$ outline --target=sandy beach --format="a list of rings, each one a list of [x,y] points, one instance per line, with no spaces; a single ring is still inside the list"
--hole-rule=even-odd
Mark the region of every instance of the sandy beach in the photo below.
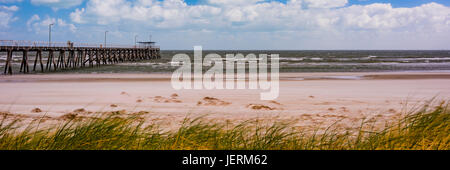
[[[87,115],[99,112],[119,111],[123,114],[141,112],[150,120],[163,122],[170,127],[175,127],[187,116],[193,117],[205,115],[215,121],[236,121],[256,118],[273,121],[282,120],[293,120],[301,127],[325,125],[344,119],[347,125],[356,124],[363,118],[369,119],[374,118],[381,122],[393,120],[407,109],[412,109],[420,103],[435,97],[439,100],[447,100],[450,96],[450,72],[398,72],[396,73],[281,73],[280,78],[280,97],[274,101],[263,101],[259,99],[260,90],[183,90],[177,91],[172,88],[170,80],[171,74],[68,74],[24,75],[4,76],[0,77],[0,112],[21,116],[25,118],[37,118],[41,117],[58,118],[67,114]]]

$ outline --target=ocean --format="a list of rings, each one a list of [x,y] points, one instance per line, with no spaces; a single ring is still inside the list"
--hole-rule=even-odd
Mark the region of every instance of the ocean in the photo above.
[[[216,53],[223,57],[227,54],[235,54],[240,53],[246,55],[251,53],[256,54],[278,54],[280,59],[280,72],[383,72],[406,71],[450,71],[450,51],[403,51],[381,50],[368,51],[336,50],[312,51],[314,50],[302,51],[278,51],[256,50],[234,51],[227,51],[222,50],[218,51],[203,51],[203,56],[212,53]],[[122,63],[111,65],[98,67],[59,71],[57,73],[152,73],[166,73],[173,72],[177,67],[171,66],[171,59],[175,54],[184,53],[189,55],[193,60],[193,51],[171,50],[161,50],[161,59],[149,61]],[[14,62],[13,67],[16,75],[20,67],[21,53],[16,53],[13,58]],[[2,75],[5,63],[6,54],[0,53],[0,69]],[[34,63],[34,53],[29,53],[30,64]]]

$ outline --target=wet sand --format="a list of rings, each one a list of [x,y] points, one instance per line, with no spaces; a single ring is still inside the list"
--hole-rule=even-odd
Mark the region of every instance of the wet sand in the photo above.
[[[51,118],[57,118],[69,113],[75,113],[81,115],[88,115],[96,112],[117,111],[124,113],[131,113],[143,111],[145,117],[154,121],[160,121],[169,127],[177,126],[186,115],[192,117],[205,115],[212,120],[220,120],[236,121],[259,118],[271,121],[284,120],[296,121],[297,126],[309,126],[326,125],[341,119],[346,119],[346,124],[356,124],[363,118],[375,118],[381,122],[393,120],[407,109],[411,109],[421,103],[434,97],[438,100],[446,100],[450,98],[450,72],[400,72],[395,73],[281,73],[280,78],[280,97],[274,101],[259,101],[261,90],[184,90],[176,91],[171,86],[170,78],[171,74],[56,74],[0,76],[0,112],[34,118],[45,116]]]

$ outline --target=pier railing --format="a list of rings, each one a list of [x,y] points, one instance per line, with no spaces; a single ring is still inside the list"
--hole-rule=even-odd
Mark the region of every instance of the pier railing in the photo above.
[[[106,47],[104,44],[98,43],[90,43],[70,42],[71,41],[65,42],[58,42],[38,41],[17,40],[0,40],[0,46],[3,47],[81,47],[102,48],[149,48],[138,45],[133,45],[113,44],[108,44],[107,42]],[[161,48],[158,46],[151,46],[151,48]]]

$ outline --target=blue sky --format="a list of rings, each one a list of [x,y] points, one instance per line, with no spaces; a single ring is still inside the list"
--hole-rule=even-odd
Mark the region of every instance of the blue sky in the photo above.
[[[151,34],[153,40],[158,42],[162,49],[190,49],[195,45],[203,45],[205,49],[345,49],[450,49],[450,10],[450,1],[446,0],[277,0],[273,1],[261,0],[111,0],[0,0],[0,39],[48,41],[48,23],[55,23],[53,30],[54,40],[63,42],[70,40],[78,42],[101,43],[104,38],[104,31],[108,30],[108,42],[116,44],[133,44],[135,35],[141,40],[148,40]]]

